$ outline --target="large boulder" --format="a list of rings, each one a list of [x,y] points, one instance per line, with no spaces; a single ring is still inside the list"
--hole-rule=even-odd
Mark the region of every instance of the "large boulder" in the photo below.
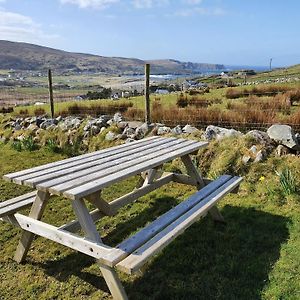
[[[252,138],[259,144],[266,146],[272,146],[273,142],[266,132],[261,131],[257,130],[251,130],[245,135]]]
[[[230,137],[234,137],[241,136],[242,134],[242,133],[234,129],[229,129],[216,126],[212,125],[209,125],[206,129],[206,130],[204,134],[205,139],[210,140],[215,139],[220,140],[224,138]]]
[[[293,150],[295,150],[299,151],[300,149],[300,145],[291,127],[287,125],[283,125],[275,124],[270,127],[267,131],[268,136],[273,140],[279,144],[283,145]]]
[[[183,132],[189,134],[191,134],[199,132],[199,130],[195,127],[192,126],[188,124],[186,125],[182,128],[182,130]]]

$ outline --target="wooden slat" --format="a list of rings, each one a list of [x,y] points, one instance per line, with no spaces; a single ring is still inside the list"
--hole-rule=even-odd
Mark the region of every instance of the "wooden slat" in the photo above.
[[[125,150],[126,148],[134,146],[138,146],[140,143],[144,143],[156,139],[163,139],[153,136],[155,137],[152,137],[126,144],[120,145],[106,149],[74,157],[55,162],[36,167],[16,172],[4,175],[3,177],[5,180],[12,181],[16,178],[22,176],[43,170],[46,170],[52,167],[60,166],[62,167],[66,164],[71,162],[75,162],[80,163],[83,159],[91,157],[100,154],[107,154],[117,149],[121,149]]]
[[[211,194],[217,189],[224,186],[232,177],[228,175],[220,176],[217,180],[209,184],[186,200],[164,214],[158,218],[146,227],[138,232],[133,236],[124,241],[116,247],[117,249],[113,251],[107,259],[113,265],[119,262],[124,258],[137,249],[154,236],[182,215]]]
[[[89,182],[97,180],[106,176],[113,175],[114,177],[118,177],[118,173],[128,168],[147,161],[151,158],[156,157],[162,154],[168,153],[171,148],[176,146],[179,147],[190,144],[192,144],[195,142],[181,139],[175,139],[175,140],[159,145],[155,147],[156,152],[151,148],[145,151],[139,152],[135,154],[129,158],[123,158],[110,162],[104,164],[100,167],[90,168],[90,169],[79,172],[74,175],[68,175],[49,181],[38,184],[36,188],[43,190],[48,190],[55,194],[60,194],[66,191],[83,185]]]
[[[166,246],[172,241],[179,235],[183,233],[185,230],[202,216],[206,214],[216,203],[228,193],[238,186],[243,178],[238,177],[234,177],[214,192],[205,199],[188,211],[142,246],[126,258],[117,264],[117,268],[127,273],[131,274],[135,272],[149,260],[149,258],[156,254]]]
[[[106,169],[112,166],[119,165],[124,162],[135,159],[134,158],[142,156],[142,153],[146,153],[151,152],[154,147],[158,147],[162,146],[167,147],[170,143],[178,141],[174,137],[169,139],[155,140],[138,147],[125,151],[124,150],[120,151],[116,154],[105,157],[100,157],[96,160],[82,164],[77,164],[66,169],[61,170],[59,169],[54,172],[49,173],[36,177],[25,180],[23,178],[24,184],[35,187],[37,185],[41,184],[45,187],[48,187],[83,176]]]
[[[0,202],[0,209],[1,209],[8,206],[12,205],[21,201],[26,200],[30,198],[35,197],[37,192],[35,191],[33,192],[31,192],[14,198]]]
[[[163,143],[167,143],[169,141],[166,139],[152,139],[152,140],[141,143],[137,145],[131,145],[123,149],[118,148],[112,151],[102,154],[104,153],[99,152],[91,157],[85,158],[79,161],[73,161],[63,165],[64,166],[57,166],[36,172],[20,176],[14,179],[14,182],[20,184],[25,184],[34,187],[37,183],[59,177],[59,176],[68,174],[83,170],[94,166],[99,165],[107,161],[112,161],[115,159],[124,157],[136,152],[137,151],[147,149],[152,146],[153,148],[157,144]],[[169,140],[174,140],[174,138]]]
[[[189,153],[207,145],[207,143],[203,142],[193,142],[192,140],[189,146],[181,146],[180,144],[175,146],[169,147],[169,151],[166,155],[159,152],[143,157],[145,158],[144,162],[139,163],[131,167],[128,167],[120,172],[111,174],[100,179],[96,180],[90,182],[71,189],[63,193],[67,198],[74,199],[85,197],[87,195],[105,187],[116,182],[127,178],[131,176],[136,175],[142,172],[160,165],[168,161],[170,161],[176,158]],[[58,193],[56,189],[55,190],[51,188],[50,191],[54,193]],[[191,141],[186,141],[186,144]]]
[[[103,244],[94,241],[90,241],[89,239],[80,237],[71,233],[40,221],[31,218],[17,213],[14,216],[14,225],[16,225],[27,231],[51,240],[75,250],[100,260],[102,263],[107,264],[102,258],[106,254],[110,252],[113,248]]]

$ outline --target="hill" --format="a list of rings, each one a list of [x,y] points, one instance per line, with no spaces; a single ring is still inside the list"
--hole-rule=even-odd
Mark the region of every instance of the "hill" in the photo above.
[[[147,61],[133,58],[111,57],[107,57],[89,54],[77,53],[68,52],[51,48],[26,43],[22,43],[0,40],[0,69],[30,70],[37,71],[42,71],[51,68],[61,72],[101,72],[111,74],[125,74],[143,73],[144,65]],[[200,63],[182,62],[170,59],[158,60],[149,61],[152,65],[152,73],[157,74],[180,73],[197,73],[202,71],[224,69],[224,65],[214,64]]]

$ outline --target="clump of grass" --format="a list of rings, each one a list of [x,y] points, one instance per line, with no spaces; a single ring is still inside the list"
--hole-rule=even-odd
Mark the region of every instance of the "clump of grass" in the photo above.
[[[19,152],[22,151],[22,145],[21,141],[14,141],[11,145],[12,149],[13,149]]]
[[[276,171],[276,173],[279,177],[280,184],[283,194],[286,196],[296,193],[297,191],[296,181],[294,175],[290,169],[289,168],[285,168],[280,172]]]
[[[46,147],[48,150],[49,151],[53,153],[59,153],[61,149],[60,148],[56,142],[55,140],[50,138],[51,139],[48,139],[46,143]]]
[[[41,108],[38,108],[34,110],[34,115],[37,116],[45,115],[46,113],[45,109]]]

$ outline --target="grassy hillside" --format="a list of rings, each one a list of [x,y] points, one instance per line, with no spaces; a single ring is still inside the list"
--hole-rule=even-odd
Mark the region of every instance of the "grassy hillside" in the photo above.
[[[145,61],[133,58],[109,57],[88,54],[74,53],[64,51],[36,45],[25,43],[19,43],[0,40],[0,69],[33,70],[45,70],[50,68],[59,72],[76,72],[80,71],[103,72],[110,74],[135,73],[143,73]],[[212,69],[225,68],[221,65],[184,63],[172,60],[161,60],[156,63],[152,61],[152,73],[188,73],[202,69],[207,70],[208,68]]]
[[[224,173],[237,174],[245,176],[239,194],[227,196],[220,204],[221,211],[227,221],[226,225],[215,225],[208,216],[196,223],[155,258],[143,270],[143,274],[136,276],[120,275],[130,299],[230,299],[281,299],[290,300],[299,299],[300,285],[300,194],[285,194],[276,172],[288,168],[293,173],[298,190],[300,185],[299,157],[289,156],[277,158],[273,155],[266,161],[245,167],[240,162],[243,151],[253,144],[250,140],[242,138],[225,140],[211,143],[208,148],[198,153],[195,160],[205,176],[214,177]],[[19,265],[13,261],[13,256],[20,234],[19,230],[5,223],[0,223],[0,247],[1,251],[0,264],[0,299],[111,299],[98,267],[92,259],[88,257],[41,238],[35,240],[26,264]],[[104,217],[97,225],[108,245],[115,245],[190,195],[195,189],[183,185],[169,184],[129,205],[121,210],[115,217]],[[22,169],[61,159],[62,155],[51,153],[44,149],[31,152],[12,150],[9,144],[1,144],[0,175]],[[45,220],[57,226],[74,218],[69,202],[56,196],[50,203],[45,214]],[[104,196],[108,201],[129,191],[136,185],[137,177],[104,190]],[[21,194],[29,189],[0,180],[2,201]],[[169,170],[183,170],[183,166],[176,161],[168,166]]]

